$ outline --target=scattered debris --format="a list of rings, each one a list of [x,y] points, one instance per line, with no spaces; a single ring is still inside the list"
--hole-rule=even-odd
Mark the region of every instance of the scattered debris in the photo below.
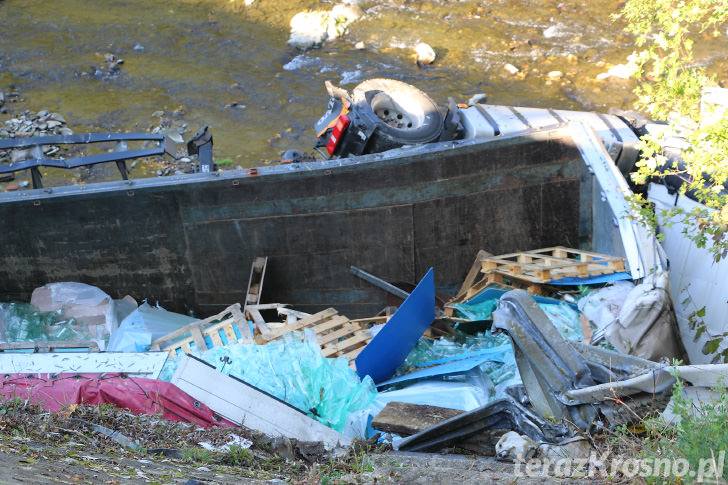
[[[496,456],[501,459],[513,461],[518,460],[524,462],[534,457],[537,453],[539,449],[538,443],[525,435],[521,435],[513,431],[509,431],[503,435],[495,445]]]
[[[536,457],[585,456],[592,446],[578,435],[599,420],[599,426],[614,427],[667,407],[674,378],[667,366],[650,360],[684,355],[674,344],[678,340],[664,273],[657,273],[633,285],[622,258],[561,247],[498,255],[479,251],[457,294],[437,311],[432,268],[410,293],[352,265],[351,272],[403,301],[389,315],[350,320],[331,307],[310,315],[277,303],[260,303],[268,258],[254,259],[243,305],[237,303],[210,317],[197,319],[127,300],[114,300],[98,289],[74,283],[48,285],[34,292],[33,301],[44,309],[29,328],[31,312],[0,305],[0,371],[7,373],[0,388],[3,397],[27,397],[53,411],[78,403],[109,403],[143,414],[161,413],[164,417],[203,425],[242,426],[259,435],[279,457],[318,459],[351,447],[354,438],[373,439],[380,430],[398,450],[423,451],[458,449],[517,462]],[[41,317],[49,313],[83,325],[99,339],[47,341],[35,328],[64,325]],[[725,365],[677,367],[680,378],[696,386],[715,384],[728,373]],[[226,441],[198,443],[207,450],[249,449],[254,441],[229,433]],[[133,451],[142,445],[110,428],[86,422],[87,426]],[[18,331],[20,321],[26,321],[23,333]],[[275,311],[280,321],[268,317]]]

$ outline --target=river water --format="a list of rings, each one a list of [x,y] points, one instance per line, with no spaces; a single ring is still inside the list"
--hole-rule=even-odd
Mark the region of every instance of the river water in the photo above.
[[[210,126],[215,141],[214,156],[244,167],[277,161],[283,151],[293,148],[311,152],[314,139],[313,123],[324,111],[327,100],[323,82],[327,79],[348,89],[371,77],[392,77],[415,85],[443,105],[449,96],[462,103],[477,93],[488,93],[488,103],[605,111],[610,107],[631,108],[633,81],[616,78],[598,79],[599,74],[624,61],[634,48],[633,40],[622,32],[623,24],[610,18],[622,4],[617,1],[495,0],[491,1],[401,0],[359,2],[366,15],[350,26],[348,34],[317,49],[302,51],[287,46],[292,16],[305,9],[330,10],[334,3],[312,1],[256,0],[247,7],[243,0],[190,1],[108,0],[0,0],[0,91],[18,90],[24,101],[0,116],[0,123],[12,116],[17,109],[49,110],[61,113],[74,131],[146,131],[160,123],[160,115],[187,127],[185,139],[204,125]],[[699,54],[712,72],[726,80],[725,41],[707,41]],[[435,63],[420,69],[414,61],[412,47],[420,41],[429,43],[438,54]],[[116,72],[105,70],[111,55],[124,61]],[[561,79],[549,80],[548,72],[562,71]],[[520,71],[513,75],[503,67],[510,63]]]

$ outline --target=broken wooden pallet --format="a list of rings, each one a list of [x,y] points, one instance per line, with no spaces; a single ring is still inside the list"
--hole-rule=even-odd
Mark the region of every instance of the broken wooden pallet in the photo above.
[[[200,351],[236,342],[253,343],[253,336],[250,328],[241,311],[241,305],[237,303],[230,306],[220,313],[199,321],[193,322],[177,330],[155,340],[151,344],[151,350],[164,350],[169,352],[173,358],[178,352],[191,353],[191,343]],[[206,338],[210,341],[212,345],[208,345]],[[184,337],[187,333],[189,336]]]
[[[246,299],[244,305],[244,309],[249,305],[259,305],[262,292],[265,273],[267,265],[267,257],[255,257],[251,269],[248,286],[246,293]]]
[[[624,258],[559,246],[547,248],[482,258],[481,262],[482,266],[481,271],[485,273],[496,271],[505,275],[521,278],[531,282],[544,283],[568,277],[586,277],[605,274],[610,274],[624,271]]]
[[[313,330],[322,349],[323,357],[346,357],[353,368],[355,358],[372,338],[359,322],[353,322],[332,308],[329,308],[263,335],[264,340],[269,341],[275,340],[292,331],[301,331],[305,329]]]
[[[253,322],[263,341],[270,340],[268,337],[274,331],[284,326],[293,324],[299,319],[309,317],[310,314],[287,308],[285,304],[275,303],[246,305],[244,309],[245,316],[248,320]],[[279,316],[284,316],[285,322],[266,322],[261,313],[263,310],[276,310]]]
[[[498,271],[491,271],[484,274],[481,279],[467,288],[462,289],[456,297],[446,303],[444,310],[444,315],[450,317],[455,314],[452,304],[457,303],[463,303],[469,300],[489,287],[508,289],[519,289],[526,290],[529,294],[539,296],[547,296],[556,291],[553,287],[540,283],[535,283],[526,279],[502,273]]]

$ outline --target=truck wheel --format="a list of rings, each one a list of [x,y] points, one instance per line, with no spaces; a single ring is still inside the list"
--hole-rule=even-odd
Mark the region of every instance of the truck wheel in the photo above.
[[[360,109],[371,109],[376,116],[376,128],[367,147],[367,152],[373,153],[408,144],[426,143],[437,140],[442,130],[442,115],[434,101],[426,94],[413,86],[400,81],[389,79],[372,79],[359,84],[353,91],[353,103]]]

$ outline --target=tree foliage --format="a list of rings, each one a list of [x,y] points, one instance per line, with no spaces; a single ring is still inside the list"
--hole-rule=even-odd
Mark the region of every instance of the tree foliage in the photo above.
[[[686,143],[682,153],[682,163],[670,162],[665,155],[661,137],[655,134],[644,136],[641,143],[642,159],[637,163],[638,170],[633,176],[635,183],[643,183],[651,179],[673,175],[682,179],[681,193],[690,193],[709,209],[700,207],[690,211],[675,208],[660,214],[660,219],[668,223],[684,223],[684,234],[698,246],[709,248],[716,261],[728,256],[728,192],[725,187],[728,176],[728,110],[715,111],[700,103],[706,87],[716,86],[716,80],[706,75],[706,69],[695,60],[693,50],[695,39],[706,35],[719,37],[728,20],[728,0],[628,0],[617,17],[627,21],[626,30],[634,34],[638,49],[628,58],[639,83],[635,90],[637,97],[636,107],[648,113],[654,120],[671,120],[669,131],[685,138]]]

